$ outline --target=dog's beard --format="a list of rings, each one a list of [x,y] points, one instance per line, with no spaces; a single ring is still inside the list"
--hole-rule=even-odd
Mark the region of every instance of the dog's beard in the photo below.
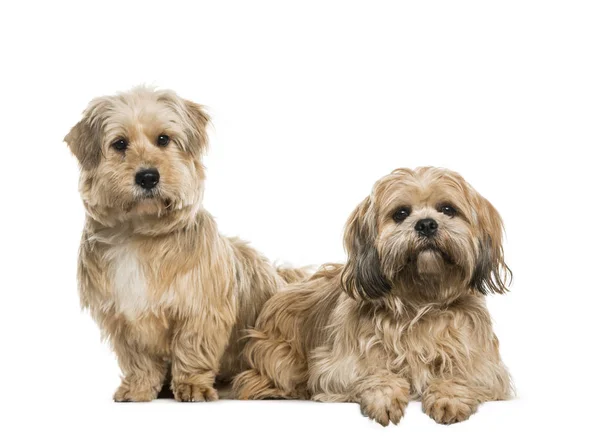
[[[426,240],[416,239],[396,254],[397,261],[393,272],[387,273],[392,284],[402,296],[402,301],[417,305],[422,302],[442,301],[453,297],[465,286],[467,278],[467,272],[462,266],[462,261],[455,254],[460,252],[451,244],[442,244],[433,240]]]
[[[409,267],[415,267],[419,272],[430,273],[439,273],[443,270],[445,266],[454,265],[456,261],[452,255],[454,248],[446,246],[443,241],[436,239],[421,239],[417,238],[402,242],[402,245],[397,247],[389,256],[388,265],[394,265],[399,266],[397,272]]]
[[[416,237],[405,237],[389,242],[389,248],[382,255],[382,269],[389,279],[406,288],[429,286],[433,289],[441,284],[455,284],[466,279],[468,271],[463,267],[465,263],[464,257],[468,253],[459,247],[459,243],[448,238],[437,237],[428,239]]]
[[[94,201],[87,201],[86,207],[93,217],[103,224],[109,226],[116,226],[122,223],[137,222],[142,221],[146,224],[155,222],[163,222],[168,218],[179,217],[195,213],[200,204],[202,191],[191,194],[182,194],[177,191],[180,189],[172,189],[162,186],[158,186],[150,190],[144,190],[136,188],[130,189],[113,189],[109,192],[105,192],[101,202],[94,204]]]

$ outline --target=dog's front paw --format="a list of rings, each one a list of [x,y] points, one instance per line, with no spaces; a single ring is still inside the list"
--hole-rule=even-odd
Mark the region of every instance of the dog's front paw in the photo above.
[[[156,399],[158,392],[157,388],[150,386],[142,386],[128,383],[123,381],[112,397],[115,402],[148,402]]]
[[[178,382],[174,382],[172,388],[176,400],[182,402],[205,402],[218,400],[218,392],[211,386]]]
[[[370,389],[362,393],[360,400],[360,405],[362,414],[374,420],[383,426],[387,426],[390,422],[394,424],[398,424],[403,415],[408,402],[408,398],[403,389],[388,387],[375,388]]]
[[[464,421],[470,417],[477,409],[477,402],[471,399],[462,397],[445,397],[435,394],[431,394],[423,397],[422,406],[423,404],[423,411],[438,423],[447,425]]]

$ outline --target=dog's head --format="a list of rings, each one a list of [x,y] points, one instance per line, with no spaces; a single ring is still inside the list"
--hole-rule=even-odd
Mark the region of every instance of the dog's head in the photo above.
[[[436,292],[436,296],[472,288],[482,293],[494,292],[501,293],[506,291],[510,271],[504,261],[502,242],[503,223],[496,209],[470,186],[459,174],[445,169],[428,167],[415,169],[398,169],[376,182],[371,195],[358,206],[349,218],[345,233],[345,246],[349,256],[342,278],[344,289],[353,296],[372,301],[386,296],[395,288],[400,288],[402,293]]]
[[[191,211],[201,203],[204,176],[201,158],[207,147],[206,127],[210,119],[201,106],[181,98],[171,91],[139,87],[126,93],[98,98],[92,101],[80,120],[64,139],[81,165],[80,191],[88,214],[101,224],[112,227],[126,221],[141,218],[149,219],[165,217],[174,212]]]

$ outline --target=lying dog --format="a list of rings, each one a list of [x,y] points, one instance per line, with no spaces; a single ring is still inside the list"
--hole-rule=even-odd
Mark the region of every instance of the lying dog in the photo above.
[[[420,168],[415,170],[398,169],[376,183],[372,192],[350,216],[345,233],[345,245],[349,258],[346,265],[326,265],[307,281],[289,286],[267,301],[244,352],[251,368],[234,379],[234,390],[241,399],[279,398],[311,398],[321,401],[346,401],[359,403],[364,414],[382,424],[398,423],[410,398],[421,398],[424,411],[439,423],[449,424],[467,419],[481,402],[509,398],[512,390],[510,377],[500,358],[497,341],[483,295],[488,292],[504,293],[510,272],[504,262],[502,240],[502,221],[495,208],[456,173],[439,168]]]

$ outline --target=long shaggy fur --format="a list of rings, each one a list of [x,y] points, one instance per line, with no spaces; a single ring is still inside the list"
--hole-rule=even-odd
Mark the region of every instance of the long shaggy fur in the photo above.
[[[310,398],[320,401],[347,401],[359,403],[364,414],[384,425],[398,423],[410,398],[421,398],[424,411],[439,423],[449,424],[467,419],[483,401],[509,399],[512,390],[510,377],[500,358],[498,341],[493,331],[484,296],[488,292],[504,293],[510,272],[504,262],[502,244],[502,222],[495,208],[456,173],[439,168],[420,168],[415,170],[398,169],[376,183],[371,194],[356,209],[349,218],[345,234],[348,262],[344,265],[325,265],[307,281],[284,288],[266,303],[243,353],[251,367],[234,380],[234,391],[241,399],[280,398]],[[414,228],[421,219],[434,219],[438,226],[436,234],[427,238]],[[404,218],[398,216],[400,208],[410,214]]]
[[[202,206],[204,171],[201,158],[207,147],[206,127],[210,119],[201,106],[181,98],[171,91],[159,91],[142,87],[123,94],[98,98],[91,102],[80,121],[64,139],[81,164],[80,190],[87,215],[81,243],[78,269],[79,289],[82,306],[89,310],[114,349],[123,374],[121,384],[114,396],[115,401],[147,401],[155,399],[170,369],[173,396],[180,401],[201,401],[218,399],[214,387],[215,375],[227,380],[246,367],[241,358],[243,331],[253,325],[263,303],[287,282],[300,279],[307,274],[300,270],[282,269],[280,273],[261,255],[241,240],[220,235],[214,220]],[[160,182],[149,192],[136,185],[134,177],[140,169],[155,168],[160,172]],[[113,142],[120,139],[128,142],[125,150],[116,149]],[[160,135],[168,135],[170,142],[165,146],[158,145],[157,140]]]

